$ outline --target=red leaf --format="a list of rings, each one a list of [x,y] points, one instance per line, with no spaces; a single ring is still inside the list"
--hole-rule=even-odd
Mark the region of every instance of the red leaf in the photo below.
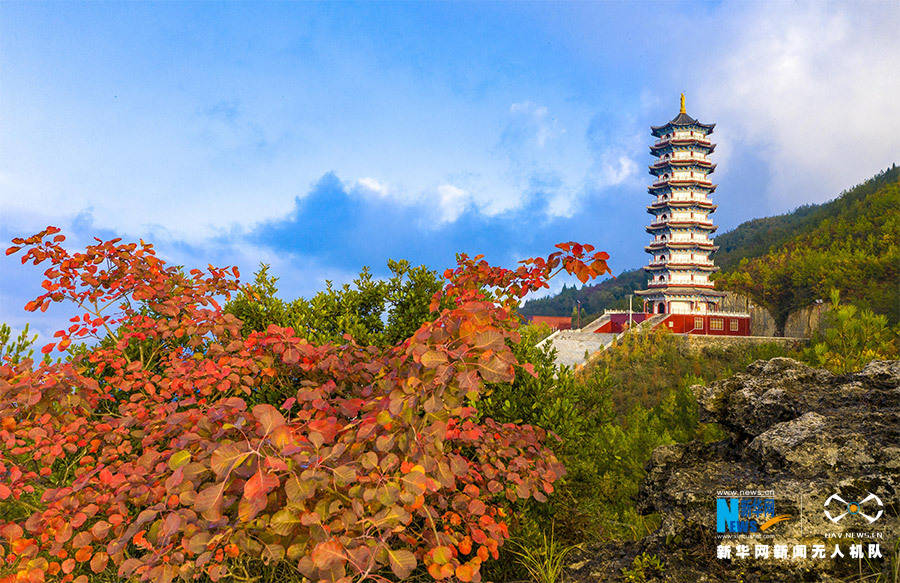
[[[286,421],[279,411],[269,404],[261,404],[254,406],[252,411],[253,415],[261,424],[263,431],[263,435],[271,434],[275,428],[285,425]]]
[[[278,477],[271,473],[263,470],[258,470],[246,483],[244,489],[244,498],[254,498],[258,496],[266,496],[272,490],[280,484]]]
[[[195,498],[193,505],[195,510],[203,515],[208,520],[216,520],[221,517],[221,509],[223,498],[223,494],[226,483],[221,483],[212,485],[199,492]]]
[[[320,543],[312,550],[310,557],[317,568],[321,570],[329,570],[333,567],[341,564],[346,561],[346,557],[343,546],[335,538],[330,540]]]
[[[536,372],[532,363],[524,363],[521,365],[524,370],[533,377],[538,379],[538,375]]]

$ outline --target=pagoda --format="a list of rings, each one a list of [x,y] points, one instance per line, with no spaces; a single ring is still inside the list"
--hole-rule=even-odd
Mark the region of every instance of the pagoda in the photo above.
[[[709,139],[715,125],[702,123],[687,114],[682,93],[680,113],[665,125],[651,127],[651,133],[658,140],[649,148],[656,161],[648,167],[655,180],[647,189],[654,199],[646,210],[654,217],[645,229],[653,236],[645,250],[652,256],[645,269],[649,276],[648,289],[636,292],[644,300],[644,313],[667,314],[706,314],[719,310],[725,294],[714,289],[710,276],[717,269],[709,255],[717,249],[710,237],[717,229],[709,216],[717,209],[709,197],[717,187],[709,180],[716,167],[708,158],[716,147]]]

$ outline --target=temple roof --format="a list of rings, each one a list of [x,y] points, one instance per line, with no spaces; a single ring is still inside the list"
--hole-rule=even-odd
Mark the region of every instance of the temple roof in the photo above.
[[[662,131],[671,127],[680,127],[696,125],[711,133],[716,124],[705,124],[693,118],[686,113],[684,103],[684,94],[681,95],[681,109],[678,115],[666,124],[659,126],[651,126],[652,135],[659,137],[666,132]]]

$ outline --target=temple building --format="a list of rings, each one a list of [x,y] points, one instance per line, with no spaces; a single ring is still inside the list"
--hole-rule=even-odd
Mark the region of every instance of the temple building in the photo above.
[[[648,167],[655,181],[647,188],[653,199],[646,211],[653,217],[646,229],[652,237],[645,249],[651,256],[645,270],[648,275],[648,288],[635,294],[643,300],[642,311],[607,310],[604,315],[585,327],[584,331],[600,333],[619,333],[633,325],[648,321],[652,327],[663,327],[675,333],[744,336],[750,335],[750,314],[724,311],[723,306],[726,294],[716,289],[710,275],[718,270],[710,256],[717,248],[710,236],[717,230],[710,216],[717,208],[710,198],[717,188],[710,179],[716,165],[709,159],[716,146],[709,140],[715,125],[703,123],[687,115],[682,93],[680,111],[676,117],[664,125],[651,127],[651,134],[657,139],[649,148],[656,161]]]
[[[644,313],[704,314],[718,309],[725,294],[715,290],[709,276],[717,269],[709,255],[717,248],[709,236],[717,229],[710,216],[717,209],[710,197],[717,187],[709,180],[716,167],[708,158],[715,148],[709,139],[715,125],[702,123],[687,114],[682,93],[680,113],[668,123],[650,128],[657,140],[649,149],[657,159],[649,168],[655,180],[647,189],[654,199],[646,210],[654,217],[645,229],[653,236],[645,250],[652,256],[645,269],[649,275],[648,290],[636,292],[644,300]]]

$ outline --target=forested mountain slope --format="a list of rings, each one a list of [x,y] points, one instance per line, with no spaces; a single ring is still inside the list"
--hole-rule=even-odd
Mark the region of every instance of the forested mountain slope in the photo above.
[[[747,294],[772,311],[776,319],[785,318],[789,312],[818,299],[827,298],[830,287],[841,289],[844,298],[889,316],[892,322],[897,322],[900,305],[897,281],[898,214],[900,207],[900,167],[895,165],[826,203],[802,206],[790,213],[748,221],[714,239],[719,248],[713,258],[721,269],[718,286]],[[558,295],[527,301],[521,310],[524,315],[570,315],[577,299],[588,317],[609,308],[627,307],[627,295],[646,286],[646,276],[642,269],[633,269],[595,285],[577,288],[565,288]]]
[[[718,276],[719,287],[747,294],[770,311],[780,328],[789,313],[820,299],[827,299],[831,289],[838,289],[843,300],[888,316],[893,325],[900,317],[900,209],[900,168],[895,166],[830,202],[815,208],[792,229],[796,234],[780,242],[774,242],[764,254],[747,254],[735,264],[733,252],[729,266]],[[759,247],[761,242],[752,234],[741,247]]]

